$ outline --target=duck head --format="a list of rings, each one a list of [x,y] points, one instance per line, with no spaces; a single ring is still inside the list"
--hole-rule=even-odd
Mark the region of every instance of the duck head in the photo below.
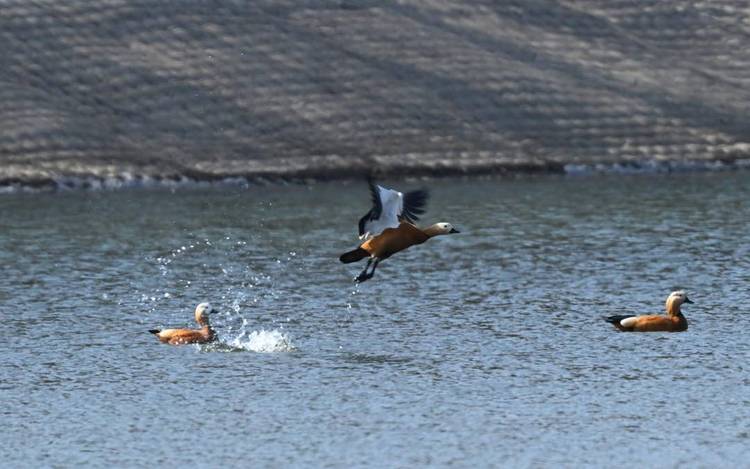
[[[209,326],[209,316],[216,313],[217,311],[211,307],[210,303],[199,303],[195,310],[195,319],[198,324],[202,326]]]
[[[435,236],[440,235],[461,233],[449,223],[445,222],[441,222],[432,225],[423,230],[424,232],[430,236]]]
[[[675,314],[680,312],[680,307],[683,303],[692,304],[693,302],[688,297],[685,291],[679,290],[671,293],[668,297],[666,301],[666,308],[667,312],[671,314]]]

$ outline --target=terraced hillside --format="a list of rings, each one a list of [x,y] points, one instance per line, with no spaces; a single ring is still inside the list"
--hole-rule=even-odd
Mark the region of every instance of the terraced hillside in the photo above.
[[[750,157],[750,7],[746,1],[614,0],[520,0],[499,2],[423,0],[383,1],[149,1],[99,0],[36,1],[14,0],[0,5],[0,184],[46,185],[69,177],[130,179],[139,177],[212,179],[228,177],[331,178],[365,173],[416,174],[559,170],[570,164],[642,163],[652,161],[741,161]]]

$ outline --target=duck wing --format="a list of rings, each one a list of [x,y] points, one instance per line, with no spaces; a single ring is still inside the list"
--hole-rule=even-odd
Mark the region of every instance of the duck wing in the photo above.
[[[379,234],[387,228],[397,228],[401,221],[415,222],[423,212],[429,194],[425,189],[404,193],[377,185],[371,178],[368,182],[371,195],[373,206],[359,221],[359,239],[366,239]]]
[[[400,220],[405,220],[413,224],[414,224],[425,211],[425,206],[429,196],[427,189],[421,189],[419,190],[411,191],[404,194],[402,212],[400,216]]]
[[[373,206],[364,216],[360,218],[358,225],[359,233],[359,238],[364,238],[367,233],[370,232],[369,227],[372,221],[378,220],[382,213],[383,206],[380,194],[380,187],[375,184],[372,179],[368,179],[368,184],[372,200]]]
[[[603,318],[605,321],[612,324],[620,324],[621,321],[625,319],[635,317],[635,315],[614,315]]]

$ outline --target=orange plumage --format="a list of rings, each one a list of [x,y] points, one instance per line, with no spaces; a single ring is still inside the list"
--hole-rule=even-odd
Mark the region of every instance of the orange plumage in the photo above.
[[[630,315],[618,315],[605,318],[606,321],[612,323],[618,330],[626,332],[679,332],[687,330],[688,326],[687,320],[681,311],[680,306],[685,303],[689,304],[693,303],[683,291],[675,291],[670,294],[666,301],[666,315],[644,315],[640,316]]]
[[[167,343],[173,345],[194,344],[195,343],[199,344],[213,342],[216,338],[215,332],[211,327],[209,323],[209,315],[217,312],[212,309],[208,303],[201,303],[196,307],[195,314],[195,320],[202,327],[199,329],[167,329],[161,330],[155,329],[148,331],[155,335],[163,343]]]
[[[368,263],[363,271],[355,280],[360,283],[372,277],[379,262],[409,247],[423,243],[434,236],[455,233],[459,232],[448,223],[438,223],[424,229],[419,228],[408,222],[401,222],[397,228],[386,228],[379,234],[365,241],[356,249],[340,256],[340,261],[344,263],[351,263],[369,257]],[[372,271],[368,273],[368,269],[373,260],[375,261]]]

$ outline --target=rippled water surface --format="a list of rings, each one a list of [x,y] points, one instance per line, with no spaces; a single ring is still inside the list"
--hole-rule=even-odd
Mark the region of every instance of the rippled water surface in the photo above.
[[[505,466],[522,467],[746,466],[750,457],[750,337],[746,310],[750,292],[750,172],[633,176],[549,177],[515,180],[434,180],[391,183],[404,190],[429,185],[433,195],[423,222],[450,221],[463,233],[437,238],[383,262],[373,279],[357,287],[351,282],[361,266],[339,264],[337,256],[356,245],[356,220],[369,208],[365,183],[229,188],[1,195],[0,200],[0,303],[5,328],[0,387],[3,420],[1,454],[4,466],[141,466],[187,464],[192,466],[323,467]],[[685,333],[626,334],[616,332],[600,318],[609,314],[660,313],[669,291],[684,287],[695,302],[684,309],[691,328]],[[199,301],[211,301],[219,313],[212,320],[222,340],[215,345],[174,347],[159,344],[147,329],[192,325],[192,310]]]

